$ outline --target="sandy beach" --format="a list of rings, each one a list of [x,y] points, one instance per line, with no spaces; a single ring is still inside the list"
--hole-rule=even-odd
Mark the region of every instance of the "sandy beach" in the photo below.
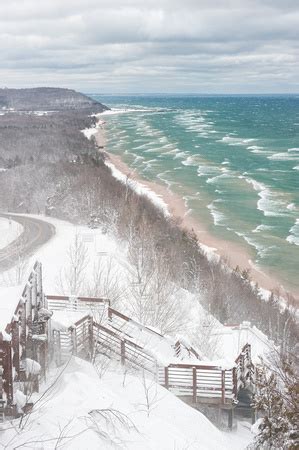
[[[138,173],[130,168],[121,158],[120,156],[109,153],[105,146],[105,130],[103,123],[95,137],[99,147],[104,148],[110,163],[120,172],[133,181],[145,187],[156,194],[167,206],[169,212],[173,217],[177,219],[180,226],[186,229],[194,231],[200,244],[208,251],[210,250],[222,257],[229,267],[233,269],[239,266],[240,270],[246,269],[250,269],[250,278],[266,291],[279,290],[282,297],[287,297],[287,289],[275,278],[265,272],[260,270],[255,267],[250,254],[245,252],[244,248],[234,243],[220,239],[212,235],[200,221],[189,216],[183,198],[173,192],[158,182],[151,182],[140,177]],[[297,303],[299,298],[299,293],[292,291],[291,294],[295,296]]]

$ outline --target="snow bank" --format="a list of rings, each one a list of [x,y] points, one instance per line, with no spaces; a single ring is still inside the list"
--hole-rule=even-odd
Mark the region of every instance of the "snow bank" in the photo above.
[[[18,286],[6,287],[0,287],[0,332],[4,333],[3,332],[8,324],[13,320],[15,309],[16,309],[22,294],[24,286],[19,284]]]
[[[255,364],[260,362],[260,357],[266,358],[269,353],[274,351],[275,347],[273,341],[269,340],[266,335],[254,326],[251,326],[250,322],[243,322],[242,324],[234,326],[221,326],[212,333],[219,338],[219,356],[222,357],[235,359],[240,353],[245,344],[247,343],[251,345],[251,352],[252,360]]]
[[[129,375],[124,379],[122,372],[116,369],[107,371],[100,380],[92,364],[77,358],[72,359],[42,404],[42,415],[38,404],[32,411],[27,429],[22,433],[11,428],[1,434],[2,445],[9,443],[12,449],[26,442],[37,441],[30,444],[30,448],[52,449],[63,429],[63,448],[75,450],[84,448],[98,449],[158,450],[188,449],[193,450],[211,450],[228,448],[225,436],[200,413],[182,402],[173,395],[150,379]],[[127,426],[122,426],[115,416],[107,414],[108,420],[101,420],[99,409],[112,409],[122,414],[122,418],[126,418]],[[149,391],[149,410],[146,406],[145,389]],[[109,418],[113,417],[113,424]],[[51,378],[49,384],[54,382]]]
[[[152,203],[162,210],[165,216],[170,216],[169,209],[168,211],[168,206],[160,196],[146,186],[141,183],[137,181],[130,181],[126,175],[116,168],[114,164],[107,160],[105,160],[105,164],[110,168],[113,176],[124,184],[129,183],[130,188],[134,191],[139,195],[143,195],[150,199]]]

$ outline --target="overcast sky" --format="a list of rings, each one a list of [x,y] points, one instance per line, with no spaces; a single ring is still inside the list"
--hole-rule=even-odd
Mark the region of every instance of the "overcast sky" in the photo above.
[[[28,87],[41,85],[71,87],[86,92],[113,93],[140,92],[223,93],[240,93],[299,92],[299,32],[299,0],[0,0],[0,87]]]

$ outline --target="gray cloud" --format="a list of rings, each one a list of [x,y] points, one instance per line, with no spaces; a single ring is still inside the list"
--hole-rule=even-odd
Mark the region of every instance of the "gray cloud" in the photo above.
[[[9,86],[61,85],[94,92],[156,92],[297,92],[299,83],[298,40],[299,7],[297,1],[285,0],[139,0],[13,0],[0,7],[0,74],[1,84]]]

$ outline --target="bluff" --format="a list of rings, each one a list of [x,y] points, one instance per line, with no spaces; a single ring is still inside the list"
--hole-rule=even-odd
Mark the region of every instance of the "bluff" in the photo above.
[[[38,88],[12,89],[0,89],[0,109],[13,109],[17,111],[55,111],[84,110],[98,113],[108,109],[106,106],[95,100],[85,95],[70,89],[46,87],[40,87]]]

